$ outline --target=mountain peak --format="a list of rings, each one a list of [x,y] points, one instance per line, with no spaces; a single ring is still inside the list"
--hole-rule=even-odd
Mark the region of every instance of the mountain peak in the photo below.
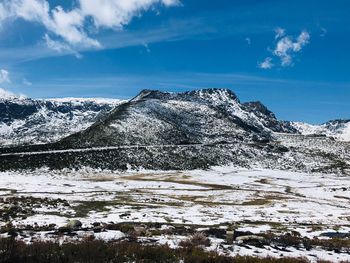
[[[138,94],[138,95],[131,100],[132,101],[137,101],[145,99],[159,99],[164,98],[171,94],[172,93],[167,92],[163,92],[158,90],[144,89]]]
[[[201,98],[206,98],[206,99],[210,98],[215,99],[227,99],[234,100],[238,102],[238,98],[235,93],[231,90],[230,89],[216,88],[210,88],[206,89],[200,89],[187,92],[183,93],[185,94],[193,96],[197,96]]]
[[[190,91],[175,93],[169,92],[165,92],[157,90],[143,89],[138,95],[131,100],[133,101],[137,101],[145,99],[162,99],[195,98],[209,100],[207,99],[218,100],[233,100],[239,102],[238,98],[233,91],[229,89],[213,88],[206,89],[199,89]]]
[[[323,124],[325,125],[340,125],[350,123],[350,119],[334,119],[336,120],[331,120],[326,122],[326,123]]]
[[[247,109],[251,111],[252,111],[262,114],[271,118],[276,118],[273,112],[272,112],[260,101],[251,101],[253,102],[249,102],[243,103],[243,106]]]

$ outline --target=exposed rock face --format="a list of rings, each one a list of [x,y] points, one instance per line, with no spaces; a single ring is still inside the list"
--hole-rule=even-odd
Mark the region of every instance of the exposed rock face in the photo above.
[[[298,133],[298,130],[289,123],[291,122],[277,120],[277,119],[274,113],[272,112],[264,105],[259,101],[255,101],[257,102],[252,102],[244,103],[243,106],[244,107],[246,111],[248,111],[252,113],[259,118],[264,127],[268,128],[269,129],[274,132],[285,133]]]

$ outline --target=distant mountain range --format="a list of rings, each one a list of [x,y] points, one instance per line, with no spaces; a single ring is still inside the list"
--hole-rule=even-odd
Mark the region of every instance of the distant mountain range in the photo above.
[[[0,146],[9,145],[21,145],[46,143],[56,141],[73,133],[78,132],[87,128],[95,122],[98,118],[103,116],[122,102],[121,100],[111,99],[81,99],[71,98],[59,99],[37,100],[21,97],[11,96],[0,97]]]
[[[231,90],[221,89],[206,89],[180,93],[169,93],[152,90],[145,90],[130,101],[125,101],[113,99],[80,99],[74,98],[39,100],[13,96],[8,96],[0,99],[0,145],[15,145],[38,144],[54,142],[72,134],[72,147],[90,146],[123,145],[175,144],[229,142],[237,140],[270,140],[276,132],[281,133],[326,136],[341,140],[350,141],[350,120],[334,120],[321,125],[312,125],[300,122],[281,121],[276,119],[275,115],[260,102],[241,103],[235,94]]]
[[[341,141],[350,141],[350,120],[344,120],[338,119],[340,120],[332,120],[320,125],[313,125],[301,122],[291,122],[292,125],[300,134],[305,135],[318,135],[330,137]]]
[[[224,165],[231,164],[243,167],[257,167],[313,172],[329,172],[343,174],[350,174],[350,158],[349,135],[350,120],[331,121],[319,126],[280,120],[260,102],[241,103],[237,97],[230,89],[204,89],[180,93],[170,93],[153,90],[145,90],[129,101],[93,99],[83,99],[35,100],[23,98],[9,97],[0,99],[0,141],[3,147],[0,147],[0,170],[17,169],[35,169],[45,167],[52,169],[74,168],[79,169],[86,167],[117,170],[136,169],[189,169],[204,168],[214,165]]]

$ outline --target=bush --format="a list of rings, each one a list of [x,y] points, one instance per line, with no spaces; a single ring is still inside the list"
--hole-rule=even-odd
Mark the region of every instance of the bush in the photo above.
[[[208,252],[197,246],[187,247],[176,249],[172,249],[165,245],[143,245],[139,243],[123,241],[119,242],[109,243],[99,240],[94,240],[87,238],[80,242],[74,243],[65,243],[62,245],[52,242],[36,242],[29,244],[11,239],[0,238],[0,263],[44,263],[48,262],[53,263],[75,263],[79,262],[90,263],[122,263],[126,262],[145,263],[177,263],[181,262],[188,263],[266,263],[270,262],[275,263],[307,263],[308,261],[303,259],[281,258],[282,259],[247,257],[230,257],[219,254],[215,252]],[[197,245],[208,245],[205,240],[202,234],[196,236],[190,240]]]
[[[196,233],[187,239],[180,242],[179,245],[182,247],[190,247],[188,248],[202,246],[207,247],[211,245],[211,243],[208,237],[207,237],[202,233]]]

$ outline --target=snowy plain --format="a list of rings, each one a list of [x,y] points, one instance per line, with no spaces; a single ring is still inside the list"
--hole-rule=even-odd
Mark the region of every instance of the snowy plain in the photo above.
[[[325,174],[310,174],[276,170],[257,169],[247,169],[230,166],[213,168],[206,170],[182,171],[129,171],[121,173],[87,168],[78,171],[68,170],[52,171],[44,169],[31,172],[0,172],[0,198],[18,197],[23,198],[34,198],[38,203],[32,207],[34,212],[28,217],[13,219],[11,223],[16,226],[27,225],[40,226],[54,224],[58,227],[64,226],[70,219],[78,219],[86,226],[90,226],[94,223],[139,223],[150,222],[159,223],[165,226],[174,225],[193,225],[203,229],[213,226],[222,227],[233,224],[240,231],[249,231],[253,233],[262,233],[270,231],[277,233],[296,231],[303,237],[314,238],[328,232],[350,232],[350,181],[339,175]],[[283,252],[283,256],[306,257],[311,260],[324,259],[335,261],[350,260],[350,255],[345,253],[337,253],[315,249],[311,251],[290,249],[289,252]],[[231,250],[225,249],[232,254],[281,257],[281,253],[273,249],[256,248],[249,249],[235,245]],[[185,237],[170,235],[154,237],[159,244],[166,243],[175,246]],[[95,233],[95,237],[107,240],[123,238],[123,232],[111,231]],[[35,239],[50,239],[44,231],[36,234]],[[40,200],[58,200],[56,205],[48,205]],[[212,249],[222,241],[212,239]],[[8,222],[2,221],[0,225],[4,226]],[[70,205],[62,205],[65,201]],[[29,242],[33,239],[24,239]]]

